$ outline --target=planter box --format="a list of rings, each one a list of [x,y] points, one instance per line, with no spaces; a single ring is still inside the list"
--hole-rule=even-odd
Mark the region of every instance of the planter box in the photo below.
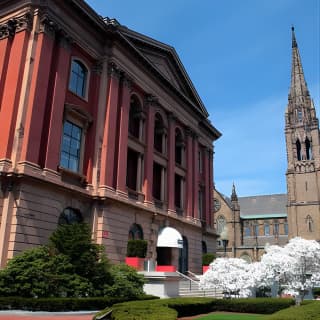
[[[209,268],[209,266],[207,265],[203,266],[202,267],[203,275]]]
[[[126,257],[125,262],[128,265],[134,268],[139,271],[140,271],[144,270],[144,264],[145,258],[131,257]]]
[[[156,271],[161,272],[176,272],[176,267],[172,265],[157,265],[156,267]]]

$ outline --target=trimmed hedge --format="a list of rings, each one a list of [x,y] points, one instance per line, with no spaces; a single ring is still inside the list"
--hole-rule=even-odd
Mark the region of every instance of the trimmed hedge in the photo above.
[[[287,309],[282,310],[266,317],[265,320],[319,320],[320,318],[320,301],[315,301],[309,302],[308,300],[308,303],[304,303],[300,306],[293,306]]]
[[[114,305],[110,308],[101,312],[97,316],[96,320],[105,313],[112,310],[112,314],[111,319],[116,320],[132,319],[147,320],[171,320],[180,317],[192,316],[217,311],[225,311],[245,313],[251,313],[270,314],[280,310],[294,305],[294,299],[265,298],[243,299],[233,299],[229,300],[225,299],[201,298],[189,297],[191,298],[177,298],[148,301],[131,302],[121,303]]]
[[[144,258],[146,257],[148,242],[145,240],[137,239],[139,240],[129,240],[127,244],[127,257],[135,257]]]
[[[210,263],[217,257],[212,253],[205,253],[204,255],[203,253],[202,260],[202,265],[205,266],[210,265]]]
[[[37,299],[33,298],[11,297],[0,297],[0,310],[17,310],[40,311],[45,311],[56,312],[61,311],[96,310],[100,310],[121,302],[128,301],[123,299],[115,297],[107,297],[85,298],[39,298]],[[140,298],[140,300],[158,299],[158,297],[145,295]]]

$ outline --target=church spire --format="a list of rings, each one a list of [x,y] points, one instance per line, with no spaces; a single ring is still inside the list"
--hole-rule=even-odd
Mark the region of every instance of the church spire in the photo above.
[[[299,104],[303,101],[302,97],[310,96],[305,79],[303,70],[299,51],[297,43],[293,25],[292,27],[292,55],[291,78],[291,84],[290,88],[289,99],[295,104]]]
[[[238,201],[238,197],[237,196],[235,187],[234,182],[232,188],[231,201]]]

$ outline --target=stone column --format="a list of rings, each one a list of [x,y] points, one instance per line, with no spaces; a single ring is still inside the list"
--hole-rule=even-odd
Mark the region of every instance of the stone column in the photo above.
[[[198,200],[199,194],[199,175],[198,156],[198,150],[199,152],[198,143],[198,137],[195,133],[193,136],[193,183],[192,192],[194,197],[193,200],[194,198],[193,204],[194,202],[193,211],[193,216],[195,219],[199,219],[199,198]]]
[[[207,224],[208,226],[210,223],[210,204],[209,206],[210,198],[210,192],[209,194],[210,188],[210,180],[209,182],[210,176],[209,164],[210,150],[207,148],[205,148],[204,157],[204,176],[203,174],[204,180],[204,208],[203,217],[204,217]]]
[[[34,65],[30,85],[30,89],[28,97],[27,108],[24,129],[24,133],[20,161],[27,161],[35,164],[39,164],[40,158],[41,136],[43,132],[43,126],[47,100],[48,100],[48,90],[52,60],[53,51],[57,26],[55,24],[48,16],[44,15],[43,17],[40,17],[40,23],[38,32],[35,36],[36,47],[35,48]]]
[[[50,117],[48,123],[47,143],[46,148],[44,164],[45,168],[56,171],[60,161],[60,148],[62,132],[62,122],[64,110],[65,97],[68,85],[69,75],[69,69],[71,53],[70,46],[70,39],[65,36],[61,36],[59,42],[59,47],[56,53],[56,68],[53,83],[54,81],[54,87],[51,106],[48,112]]]
[[[115,190],[115,174],[117,166],[115,163],[116,135],[117,127],[117,120],[119,97],[119,87],[120,71],[114,63],[110,63],[109,66],[109,86],[107,102],[107,107],[104,126],[104,131],[102,147],[101,158],[100,185],[100,187],[104,187],[108,189]]]
[[[187,138],[186,146],[187,150],[186,151],[186,167],[187,171],[186,176],[186,204],[185,202],[186,213],[187,217],[193,217],[193,209],[194,203],[193,194],[194,178],[193,169],[194,171],[193,154],[193,144],[192,131],[188,128],[186,131],[186,140]]]
[[[169,120],[168,144],[168,154],[167,152],[168,160],[168,166],[167,175],[168,173],[167,182],[168,182],[167,186],[168,208],[168,212],[174,213],[176,212],[175,207],[175,203],[174,199],[175,195],[175,133],[176,119],[171,113],[168,118]]]
[[[153,197],[152,193],[153,189],[153,164],[154,142],[154,133],[155,111],[155,106],[157,102],[156,98],[150,95],[146,97],[146,102],[148,110],[147,112],[146,143],[146,147],[144,167],[144,171],[143,192],[145,196],[145,203],[153,203]]]
[[[120,109],[120,117],[119,140],[118,160],[117,165],[117,192],[124,194],[122,195],[127,195],[126,181],[127,169],[126,171],[127,165],[127,161],[128,139],[128,132],[129,112],[130,106],[131,84],[131,80],[124,75],[122,82],[122,95]]]
[[[13,37],[11,46],[9,55],[6,69],[11,71],[6,73],[5,83],[3,85],[3,94],[1,98],[0,113],[1,132],[0,137],[0,160],[5,158],[10,159],[12,150],[15,129],[22,84],[23,76],[26,63],[26,57],[30,34],[32,27],[32,16],[29,12],[21,17],[14,19],[16,27],[15,30],[15,35]],[[24,129],[22,125],[20,133],[22,135]]]

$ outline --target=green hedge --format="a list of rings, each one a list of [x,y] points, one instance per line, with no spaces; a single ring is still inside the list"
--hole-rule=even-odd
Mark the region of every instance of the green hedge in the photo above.
[[[145,258],[146,256],[148,243],[146,240],[142,240],[138,239],[140,240],[129,240],[127,244],[127,256],[130,257],[134,257]]]
[[[33,298],[11,297],[0,297],[0,310],[14,310],[43,311],[49,311],[53,312],[64,311],[92,310],[100,310],[113,305],[124,301],[124,299],[113,297],[82,298],[41,298],[37,299]],[[146,295],[139,298],[142,300],[157,299],[157,297]]]
[[[207,266],[211,264],[210,263],[217,257],[212,253],[205,253],[204,255],[203,253],[202,260],[202,264],[203,266]]]
[[[110,308],[99,313],[97,319],[106,312],[112,310],[112,314],[111,319],[116,320],[132,319],[147,320],[169,320],[176,319],[176,317],[183,317],[190,316],[218,311],[225,311],[247,313],[251,313],[270,314],[293,305],[295,300],[291,299],[262,298],[246,299],[227,299],[201,298],[189,297],[191,298],[177,298],[148,301],[138,301],[115,304]]]
[[[308,300],[308,303],[304,303],[300,306],[299,307],[295,306],[293,306],[287,309],[282,310],[266,317],[265,316],[265,320],[319,320],[320,318],[320,301],[312,301],[311,304]]]

